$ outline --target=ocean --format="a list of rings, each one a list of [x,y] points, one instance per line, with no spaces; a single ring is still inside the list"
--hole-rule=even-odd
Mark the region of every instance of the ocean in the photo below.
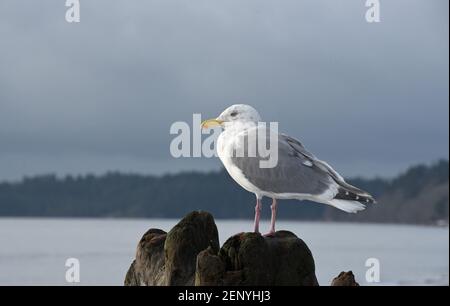
[[[0,285],[122,285],[128,268],[134,258],[136,246],[142,235],[150,228],[159,228],[168,231],[178,220],[160,219],[90,219],[0,218]],[[449,227],[434,227],[401,225],[278,221],[277,229],[290,230],[305,241],[311,250],[315,259],[317,277],[321,285],[329,285],[332,279],[342,271],[352,270],[358,282],[362,285],[449,285]],[[221,244],[234,233],[252,230],[252,220],[216,220]],[[79,259],[80,269],[80,283],[66,283],[66,261],[69,257]],[[373,268],[374,259],[379,272],[379,279],[371,277],[366,278],[367,271]],[[261,229],[268,229],[268,222],[262,222]]]

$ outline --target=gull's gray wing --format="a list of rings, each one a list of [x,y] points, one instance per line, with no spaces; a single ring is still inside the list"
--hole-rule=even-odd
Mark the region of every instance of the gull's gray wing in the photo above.
[[[335,198],[338,199],[365,202],[374,202],[373,198],[366,192],[349,184],[329,165],[325,162],[318,159],[311,153],[297,140],[285,134],[278,134],[278,162],[276,166],[272,168],[261,168],[259,163],[263,158],[257,155],[256,157],[245,157],[247,154],[242,157],[232,157],[233,164],[240,169],[247,179],[254,185],[262,190],[275,193],[292,193],[316,195],[321,195],[334,186],[336,187],[336,191]],[[266,147],[270,144],[269,139],[266,140]],[[247,141],[245,135],[240,141]]]
[[[231,156],[232,163],[241,170],[245,177],[254,185],[260,189],[268,192],[279,193],[305,194],[310,195],[318,195],[322,194],[329,189],[333,181],[328,173],[316,165],[314,156],[305,150],[300,142],[285,135],[279,133],[278,142],[278,162],[274,168],[260,168],[260,160],[267,160],[267,158],[260,157],[257,152],[256,157],[248,157],[248,150],[244,149],[244,157]],[[248,140],[247,135],[243,135],[238,141],[238,145],[245,145]],[[267,138],[267,147],[271,144]]]
[[[364,191],[358,188],[347,183],[341,175],[337,172],[327,163],[321,160],[317,159],[314,155],[307,151],[301,143],[297,140],[284,134],[280,134],[280,137],[284,139],[288,143],[292,146],[292,148],[301,154],[308,158],[319,168],[326,173],[343,189],[344,193],[348,193],[353,194],[359,197],[364,197],[364,200],[368,200],[365,198],[369,198],[370,202],[375,202],[371,195]],[[355,197],[351,197],[347,200],[355,200]],[[341,195],[337,195],[338,198],[345,199],[342,197],[338,197]]]

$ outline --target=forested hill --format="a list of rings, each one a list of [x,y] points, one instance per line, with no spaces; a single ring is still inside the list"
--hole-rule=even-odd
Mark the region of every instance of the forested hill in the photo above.
[[[217,218],[252,218],[254,211],[254,196],[240,188],[224,171],[207,173],[185,173],[161,176],[149,176],[112,173],[102,176],[85,176],[58,178],[52,175],[27,178],[18,183],[0,183],[0,216],[90,217],[126,217],[179,218],[191,211],[200,209],[209,211]],[[379,203],[356,215],[347,214],[325,205],[294,201],[282,201],[279,207],[279,218],[311,220],[333,220],[432,224],[440,221],[449,221],[449,161],[441,161],[429,166],[421,165],[413,167],[394,179],[349,179],[350,182],[374,194]],[[269,216],[268,199],[263,210],[264,215]]]

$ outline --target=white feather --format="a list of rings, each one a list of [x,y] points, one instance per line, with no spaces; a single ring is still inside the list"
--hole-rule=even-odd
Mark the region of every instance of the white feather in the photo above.
[[[342,200],[338,199],[332,199],[334,200],[329,200],[326,204],[330,205],[349,213],[357,213],[357,212],[365,209],[366,207],[365,205],[359,202],[355,201]]]

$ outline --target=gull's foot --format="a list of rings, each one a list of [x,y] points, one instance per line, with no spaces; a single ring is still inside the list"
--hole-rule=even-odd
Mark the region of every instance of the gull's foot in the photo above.
[[[270,232],[263,235],[265,237],[275,237],[275,231],[270,231]]]

